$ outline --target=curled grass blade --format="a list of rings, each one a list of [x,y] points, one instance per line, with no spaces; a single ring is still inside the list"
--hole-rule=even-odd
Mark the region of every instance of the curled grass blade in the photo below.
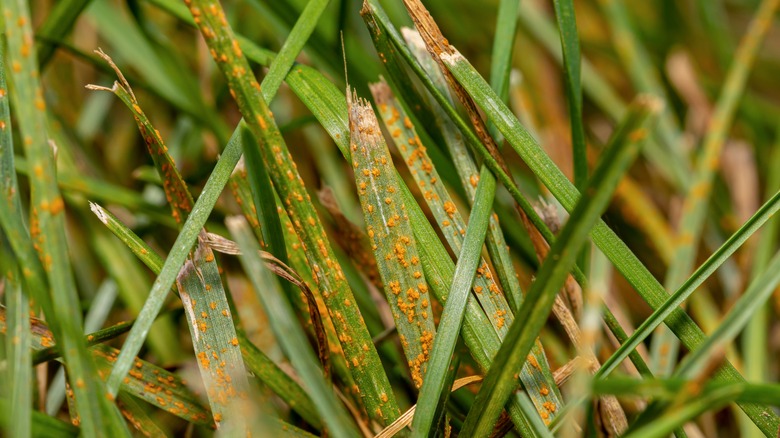
[[[493,362],[482,387],[466,419],[462,432],[467,436],[484,436],[489,434],[505,403],[516,387],[515,371],[524,362],[536,337],[544,324],[559,290],[576,261],[577,256],[589,233],[606,207],[619,180],[639,151],[638,140],[645,135],[644,124],[648,117],[659,109],[660,104],[650,96],[639,99],[613,137],[585,191],[547,257],[543,262],[506,339]],[[551,411],[558,408],[552,405]]]
[[[411,228],[405,205],[401,198],[391,158],[372,107],[353,90],[348,100],[350,123],[350,139],[355,177],[367,231],[384,287],[384,291],[388,301],[410,369],[413,383],[419,389],[423,384],[431,349],[436,332],[428,286],[421,266],[416,243]]]
[[[289,304],[283,297],[270,273],[266,269],[257,255],[259,248],[244,219],[234,219],[227,222],[228,227],[244,253],[240,258],[245,271],[250,278],[254,288],[264,306],[277,340],[282,346],[295,367],[309,392],[322,420],[327,426],[330,433],[337,437],[358,436],[358,432],[341,404],[323,377],[322,372],[302,330],[296,323],[296,318]]]
[[[19,0],[4,1],[4,16],[11,76],[16,90],[11,97],[16,114],[26,154],[34,176],[31,180],[31,234],[52,289],[50,296],[45,301],[51,300],[51,318],[60,326],[58,340],[64,347],[65,361],[79,407],[78,412],[84,434],[98,435],[127,436],[128,432],[117,409],[106,395],[103,381],[96,378],[96,368],[81,338],[82,317],[78,294],[69,261],[65,231],[64,202],[57,187],[55,165],[47,136],[46,104],[43,97],[34,49],[30,15],[26,2]]]
[[[446,61],[448,67],[502,132],[512,147],[565,208],[571,210],[580,194],[576,190],[509,110],[463,57],[456,53]],[[661,285],[637,258],[603,221],[598,221],[591,233],[592,240],[603,252],[649,305],[654,309],[660,307],[668,296]],[[670,320],[666,322],[687,348],[695,348],[704,338],[703,332],[688,315],[676,308],[670,315]],[[750,405],[740,406],[765,433],[774,433],[780,421],[776,414],[760,407]],[[739,381],[741,377],[734,367],[729,364],[714,377],[719,380]]]

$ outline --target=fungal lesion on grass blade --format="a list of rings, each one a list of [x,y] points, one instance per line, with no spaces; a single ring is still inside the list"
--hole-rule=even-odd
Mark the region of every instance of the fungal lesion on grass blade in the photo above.
[[[350,127],[350,148],[355,167],[355,178],[370,243],[384,286],[384,290],[395,322],[410,371],[412,381],[417,388],[421,387],[433,343],[435,328],[430,302],[429,291],[405,206],[401,196],[395,169],[375,114],[370,104],[353,90],[347,90]]]

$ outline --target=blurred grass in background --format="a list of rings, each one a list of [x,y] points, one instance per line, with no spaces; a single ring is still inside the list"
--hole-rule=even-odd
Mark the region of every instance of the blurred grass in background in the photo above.
[[[218,2],[214,0],[1,0],[4,15],[0,75],[0,292],[3,301],[0,342],[0,421],[8,436],[114,436],[307,435],[522,436],[777,436],[780,407],[777,242],[780,177],[780,33],[776,0],[424,1],[447,43],[430,27],[416,0],[254,0]]]

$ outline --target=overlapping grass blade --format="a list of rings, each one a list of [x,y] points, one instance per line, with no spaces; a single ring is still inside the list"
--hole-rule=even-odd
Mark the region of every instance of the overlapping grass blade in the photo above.
[[[510,111],[462,56],[456,52],[445,60],[448,67],[502,132],[510,144],[537,176],[568,211],[572,209],[579,194]],[[663,288],[647,269],[603,221],[598,221],[591,233],[592,240],[603,252],[650,306],[655,309],[661,306],[666,299],[667,295]],[[687,348],[695,348],[704,338],[702,331],[689,316],[677,308],[670,315],[667,323]],[[757,406],[747,405],[741,407],[765,433],[774,433],[780,421],[776,414]],[[717,373],[715,378],[724,381],[739,381],[741,377],[734,367],[729,364]]]
[[[224,420],[243,422],[230,407],[232,403],[247,396],[249,390],[245,369],[238,346],[238,341],[229,306],[213,251],[205,242],[201,241],[193,252],[191,260],[186,262],[176,279],[176,283],[185,311],[202,378],[207,391],[208,398],[217,427]],[[115,70],[121,82],[115,82],[110,91],[117,95],[132,112],[149,152],[162,179],[164,191],[176,222],[181,225],[192,210],[194,201],[159,133],[152,125],[140,107],[129,85],[122,74],[107,55],[98,52]],[[201,240],[205,239],[206,233],[203,229]]]
[[[224,23],[224,13],[220,5],[213,0],[203,1],[194,0],[188,5],[200,30],[213,52],[215,60],[225,76],[240,110],[259,145],[264,162],[276,189],[302,243],[327,307],[333,313],[339,312],[344,319],[335,323],[348,362],[352,364],[351,371],[370,416],[381,424],[390,423],[399,413],[389,382],[357,308],[350,305],[354,298],[331,248],[313,205],[265,100],[259,92],[260,86],[252,75],[247,61],[230,27]]]
[[[699,243],[707,214],[714,177],[719,166],[721,153],[741,95],[746,83],[748,75],[761,44],[770,27],[771,20],[780,4],[778,0],[764,0],[756,12],[752,24],[743,38],[727,75],[707,130],[694,172],[693,179],[683,203],[676,250],[667,272],[664,284],[669,291],[679,287],[693,270]],[[657,336],[653,338],[652,349],[653,364],[664,374],[668,374],[675,361],[680,343],[663,327]]]
[[[206,408],[202,407],[196,396],[192,393],[178,376],[164,369],[139,358],[135,358],[132,371],[122,383],[122,393],[130,394],[146,401],[150,404],[189,421],[203,425],[213,425],[211,414]],[[57,345],[53,345],[52,333],[44,322],[36,318],[29,318],[31,327],[31,346],[36,357],[40,355],[47,356],[46,351],[56,350]],[[118,350],[102,344],[97,344],[88,349],[102,374],[107,375],[118,354]],[[6,327],[5,318],[0,318],[0,330],[4,331]],[[110,337],[115,337],[117,333],[113,333]]]
[[[251,344],[243,332],[237,330],[237,338],[247,367],[265,384],[313,426],[319,427],[320,421],[314,414],[315,410],[311,402],[300,387],[294,382],[263,353]],[[138,258],[158,276],[164,264],[164,259],[130,230],[120,222],[109,212],[98,205],[93,203],[92,209],[99,219],[136,254]],[[122,332],[127,329],[122,325],[114,328],[113,332],[103,333],[102,331],[91,335],[95,341],[116,336],[117,330]]]
[[[470,292],[478,266],[482,261],[480,256],[488,225],[487,218],[492,207],[495,191],[487,191],[491,188],[481,184],[477,190],[473,208],[455,269],[451,288],[439,324],[439,332],[433,343],[431,357],[430,372],[422,387],[412,427],[413,432],[412,436],[419,437],[429,436],[435,420],[435,415],[442,393],[450,392],[445,384],[451,359],[461,330],[467,301],[470,297]],[[475,220],[482,217],[482,221]]]
[[[82,316],[80,310],[78,294],[71,270],[65,233],[64,202],[56,184],[56,172],[50,144],[47,137],[46,105],[42,93],[34,50],[30,16],[26,2],[19,0],[4,1],[4,16],[8,47],[7,57],[15,90],[11,98],[16,113],[27,158],[32,169],[31,188],[31,236],[37,247],[37,251],[46,271],[46,275],[52,288],[50,297],[44,297],[44,301],[50,301],[50,316],[58,325],[58,340],[64,348],[65,361],[79,406],[78,414],[84,433],[94,435],[128,436],[128,431],[116,407],[106,396],[103,382],[96,378],[96,368],[81,339]]]
[[[358,436],[357,430],[337,398],[323,377],[314,355],[310,349],[304,333],[296,323],[296,319],[289,305],[275,285],[273,278],[263,265],[257,253],[259,248],[245,221],[239,219],[229,221],[227,225],[242,249],[241,262],[264,306],[277,340],[283,347],[302,379],[323,421],[327,425],[329,433],[339,437]]]
[[[536,337],[543,326],[551,309],[557,293],[576,261],[577,256],[589,233],[606,207],[619,180],[639,151],[638,140],[645,135],[644,123],[651,114],[658,111],[660,104],[654,98],[647,96],[639,99],[613,137],[585,191],[540,269],[519,311],[507,337],[493,362],[479,393],[466,419],[462,432],[467,436],[484,436],[489,434],[504,405],[517,384],[514,373],[525,360]],[[556,410],[555,405],[548,410]]]
[[[438,105],[429,98],[428,104],[433,110],[434,119],[439,127],[461,180],[461,184],[468,196],[468,201],[473,204],[478,184],[486,184],[495,186],[495,177],[488,171],[480,171],[458,132],[458,130]],[[522,292],[504,236],[497,218],[490,213],[488,235],[486,242],[489,254],[510,309],[516,311],[522,300]],[[439,90],[451,104],[454,104],[443,76],[425,47],[424,43],[417,32],[402,28],[402,33],[411,51]],[[506,59],[505,53],[498,53],[493,56],[494,70],[507,70],[512,59]],[[505,31],[497,28],[497,33],[501,30],[501,35],[497,35],[494,49],[504,51],[512,49],[498,43],[497,39],[513,39],[514,32]],[[499,26],[509,25],[503,17],[499,17]],[[510,0],[502,3],[507,3],[516,4]],[[495,58],[501,58],[500,62]],[[429,97],[426,93],[423,97]]]
[[[410,119],[385,81],[370,85],[374,99],[378,106],[379,112],[399,151],[410,171],[448,244],[453,251],[459,254],[462,250],[467,227],[466,223],[433,164]],[[493,276],[487,262],[480,257],[479,264],[473,286],[476,298],[490,320],[500,339],[505,335],[512,318],[507,302]],[[485,212],[481,212],[488,219],[492,206]],[[485,190],[483,196],[488,193],[495,190]]]

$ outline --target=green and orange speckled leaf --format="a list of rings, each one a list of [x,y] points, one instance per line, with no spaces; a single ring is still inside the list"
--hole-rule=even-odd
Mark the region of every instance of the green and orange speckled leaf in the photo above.
[[[262,157],[274,186],[301,241],[316,282],[333,320],[351,372],[370,417],[383,425],[392,422],[400,413],[388,379],[356,304],[351,289],[335,256],[297,168],[257,82],[219,2],[212,0],[187,0],[186,3],[198,28],[203,36],[213,59],[222,73],[245,121],[259,145]]]
[[[350,121],[351,146],[356,182],[368,234],[387,296],[412,375],[412,379],[417,388],[421,387],[435,332],[430,296],[407,213],[399,188],[391,158],[375,115],[369,103],[353,92],[348,102]]]
[[[187,387],[185,382],[178,376],[166,370],[139,358],[135,358],[132,369],[122,382],[121,390],[185,420],[196,424],[209,425],[213,424],[210,411],[202,406],[195,395]],[[37,318],[30,317],[32,338],[31,347],[36,352],[44,351],[55,346],[52,334],[45,322]],[[90,347],[89,351],[94,359],[101,376],[106,377],[119,352],[118,350],[103,344],[97,344]],[[0,333],[5,332],[6,326],[5,311],[0,311]]]

